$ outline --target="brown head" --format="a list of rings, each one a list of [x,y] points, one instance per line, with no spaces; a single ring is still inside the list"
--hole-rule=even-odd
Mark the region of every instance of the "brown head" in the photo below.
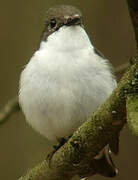
[[[80,11],[76,8],[72,6],[66,5],[60,5],[50,8],[46,13],[46,17],[45,26],[42,34],[41,39],[42,40],[46,41],[48,36],[59,29],[61,27],[65,25],[68,26],[74,25],[78,25],[82,26],[82,16]]]

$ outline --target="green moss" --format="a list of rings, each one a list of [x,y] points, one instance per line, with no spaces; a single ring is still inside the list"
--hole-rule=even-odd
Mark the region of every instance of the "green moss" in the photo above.
[[[133,95],[135,94],[131,95],[130,94],[127,98],[127,105],[126,103],[127,107],[127,118],[128,126],[132,133],[133,134],[136,136],[138,136],[138,94]]]

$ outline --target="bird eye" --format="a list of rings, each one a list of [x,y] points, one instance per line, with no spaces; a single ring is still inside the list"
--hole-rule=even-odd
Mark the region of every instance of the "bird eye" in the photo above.
[[[56,22],[57,23],[55,19],[51,19],[50,22],[50,27],[53,28],[56,26]]]

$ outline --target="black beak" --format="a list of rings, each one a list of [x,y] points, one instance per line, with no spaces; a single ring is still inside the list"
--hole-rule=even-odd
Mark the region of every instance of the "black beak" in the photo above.
[[[74,15],[76,16],[68,17],[66,18],[65,25],[69,26],[74,25],[81,25],[81,19],[79,15]]]

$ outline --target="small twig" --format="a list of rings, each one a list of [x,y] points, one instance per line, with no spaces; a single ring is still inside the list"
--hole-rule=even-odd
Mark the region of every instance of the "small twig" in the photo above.
[[[19,105],[18,102],[18,98],[16,95],[16,97],[8,101],[2,110],[0,110],[0,124],[4,123],[13,113],[20,111]]]
[[[124,73],[129,66],[129,62],[125,62],[127,63],[124,63],[118,66],[115,71],[116,75],[120,75]]]

